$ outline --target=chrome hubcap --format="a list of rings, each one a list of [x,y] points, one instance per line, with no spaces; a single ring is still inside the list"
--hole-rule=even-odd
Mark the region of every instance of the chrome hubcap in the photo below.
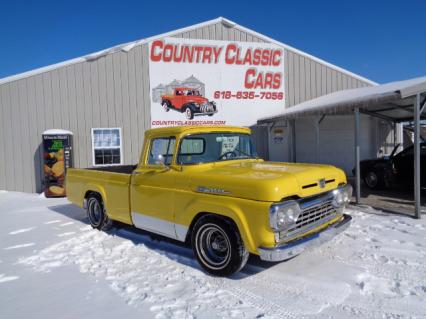
[[[102,213],[102,209],[98,201],[93,199],[93,200],[90,201],[89,210],[90,218],[93,224],[97,225],[101,222],[103,211]]]
[[[199,232],[199,236],[197,236],[197,244],[196,242],[197,249],[202,260],[208,267],[215,269],[219,269],[223,268],[227,265],[229,261],[231,256],[230,251],[230,242],[228,237],[223,231],[223,230],[214,225],[210,224],[204,226]]]
[[[189,120],[191,117],[191,111],[188,107],[188,109],[186,109],[185,113],[186,111],[186,116]]]

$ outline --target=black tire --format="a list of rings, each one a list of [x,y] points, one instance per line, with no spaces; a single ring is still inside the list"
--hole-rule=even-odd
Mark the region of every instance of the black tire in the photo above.
[[[216,105],[213,105],[213,106],[214,111],[218,110],[216,109]],[[213,113],[214,114],[210,114],[207,116],[212,116],[215,114]]]
[[[110,229],[113,225],[113,220],[109,219],[104,207],[103,201],[101,196],[97,193],[93,193],[88,196],[87,201],[87,212],[90,224],[91,224],[92,228],[105,231]]]
[[[383,188],[385,183],[382,174],[378,173],[377,171],[371,170],[366,173],[364,177],[364,181],[368,188],[369,187],[371,189],[379,189]]]
[[[237,228],[232,222],[212,215],[205,215],[198,220],[194,226],[191,236],[191,240],[192,248],[197,259],[202,268],[209,273],[216,276],[228,276],[241,270],[247,262],[249,254],[245,247],[241,237]]]
[[[167,101],[163,101],[162,104],[163,107],[166,112],[168,112],[170,109],[170,103]]]
[[[188,120],[192,120],[194,117],[194,113],[192,109],[190,108],[192,107],[187,106],[184,110],[185,115]]]

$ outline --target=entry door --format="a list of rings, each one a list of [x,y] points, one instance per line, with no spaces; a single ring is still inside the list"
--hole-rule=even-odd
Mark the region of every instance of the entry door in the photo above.
[[[172,160],[175,143],[175,137],[153,139],[150,148],[146,163],[137,168],[133,174],[130,193],[131,197],[131,204],[132,218],[133,222],[136,227],[150,231],[169,237],[176,238],[174,222],[175,185],[178,172],[169,168]],[[155,163],[158,154],[162,154],[165,160],[165,165]]]

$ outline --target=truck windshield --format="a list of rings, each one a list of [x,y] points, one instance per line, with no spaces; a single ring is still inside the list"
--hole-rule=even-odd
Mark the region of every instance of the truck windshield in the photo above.
[[[220,161],[251,158],[257,158],[257,154],[253,146],[250,136],[251,135],[238,133],[208,133],[204,134],[196,134],[188,136],[182,139],[179,150],[177,161],[178,164],[196,164]]]

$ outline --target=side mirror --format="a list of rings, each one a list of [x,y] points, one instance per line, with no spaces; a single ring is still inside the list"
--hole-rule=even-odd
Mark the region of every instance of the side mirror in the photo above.
[[[165,159],[163,155],[162,154],[158,154],[155,158],[155,163],[156,165],[160,165],[165,166]]]

